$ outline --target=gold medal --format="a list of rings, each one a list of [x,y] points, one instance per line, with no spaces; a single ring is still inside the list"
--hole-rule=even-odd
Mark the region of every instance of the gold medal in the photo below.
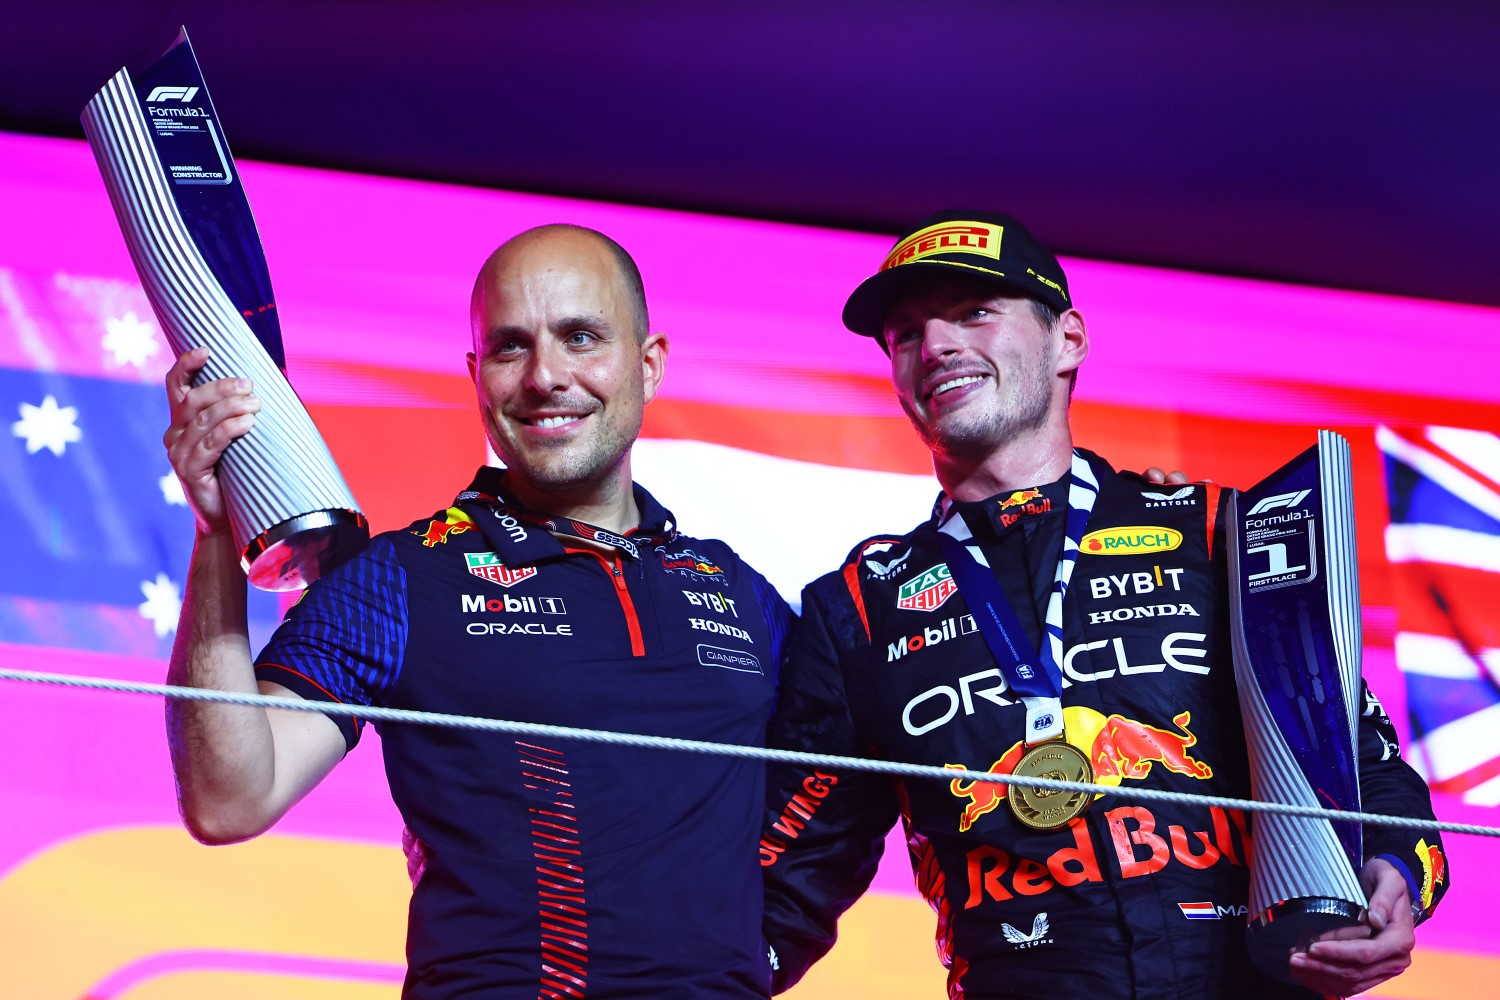
[[[1066,791],[1010,783],[1007,792],[1008,802],[1017,819],[1023,824],[1036,830],[1053,830],[1062,827],[1087,809],[1093,798],[1091,793],[1080,791]],[[1092,765],[1083,751],[1060,738],[1029,747],[1011,772],[1017,776],[1081,782],[1093,782]]]

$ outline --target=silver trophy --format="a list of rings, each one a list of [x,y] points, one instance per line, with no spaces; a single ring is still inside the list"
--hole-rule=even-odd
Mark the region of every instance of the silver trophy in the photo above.
[[[1337,434],[1320,430],[1317,444],[1252,489],[1231,496],[1229,549],[1233,658],[1249,756],[1253,797],[1259,801],[1358,811],[1358,713],[1360,708],[1362,639],[1349,443]],[[1366,900],[1357,872],[1362,862],[1362,829],[1356,824],[1262,813],[1255,815],[1249,894],[1247,938],[1252,959],[1265,973],[1290,982],[1289,954],[1330,930],[1363,922]]]
[[[286,378],[279,323],[260,241],[233,160],[185,32],[136,82],[122,68],[87,105],[81,117],[138,275],[169,343],[178,356],[205,344],[212,353],[199,381],[241,376],[251,379],[263,404],[253,429],[226,449],[218,467],[233,532],[250,582],[266,590],[287,590],[305,586],[368,542],[368,525],[320,435]]]

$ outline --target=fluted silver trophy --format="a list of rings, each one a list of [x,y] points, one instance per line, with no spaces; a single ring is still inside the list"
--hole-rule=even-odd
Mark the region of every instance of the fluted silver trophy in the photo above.
[[[135,80],[122,68],[87,105],[81,117],[140,280],[172,349],[178,356],[205,344],[212,354],[199,382],[237,376],[251,379],[263,405],[251,432],[231,444],[218,464],[230,521],[250,581],[265,590],[289,590],[308,584],[368,542],[368,525],[320,435],[286,378],[280,328],[263,250],[239,177],[185,30],[167,52]]]
[[[1230,498],[1230,581],[1235,671],[1250,760],[1253,797],[1258,800],[1346,810],[1359,810],[1357,728],[1360,705],[1362,640],[1349,442],[1337,434],[1320,430],[1317,444],[1253,488]],[[1366,900],[1357,872],[1362,863],[1362,834],[1359,825],[1263,813],[1255,815],[1247,936],[1252,959],[1268,974],[1290,982],[1289,953],[1328,931],[1362,922]]]

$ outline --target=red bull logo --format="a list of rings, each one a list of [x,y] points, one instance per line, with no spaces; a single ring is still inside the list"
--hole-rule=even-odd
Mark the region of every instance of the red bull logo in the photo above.
[[[1051,500],[1043,496],[1039,489],[1016,490],[998,504],[998,520],[1001,527],[1006,529],[1024,517],[1048,512],[1052,510]]]
[[[660,557],[665,570],[700,579],[724,576],[724,570],[689,548],[677,553],[671,553],[662,549]]]
[[[1118,714],[1106,717],[1092,709],[1074,705],[1063,710],[1068,741],[1088,754],[1096,783],[1117,786],[1123,779],[1140,780],[1147,778],[1158,763],[1170,771],[1200,780],[1213,777],[1213,767],[1188,753],[1198,740],[1188,728],[1192,713],[1183,711],[1172,718],[1176,731],[1158,728]],[[959,818],[959,832],[968,832],[979,818],[991,812],[1006,798],[1008,786],[1005,782],[952,779],[949,791],[956,797],[969,800]],[[1011,774],[1024,752],[1024,743],[1017,741],[986,770],[993,775]],[[949,763],[946,768],[964,770],[966,765]]]
[[[999,503],[999,509],[1004,510],[1024,505],[1030,501],[1042,499],[1042,492],[1036,489],[1015,490],[1006,498]]]
[[[1440,846],[1427,844],[1425,838],[1418,841],[1415,850],[1423,868],[1420,903],[1424,911],[1431,908],[1438,886],[1446,881],[1446,860]]]
[[[431,548],[441,543],[446,543],[450,535],[458,534],[476,529],[472,520],[460,508],[450,508],[445,512],[443,520],[432,519],[425,531],[412,531],[411,533],[422,538],[422,545]]]
[[[960,816],[959,827],[960,832],[967,832],[979,818],[993,811],[1007,798],[1008,784],[1002,782],[955,779],[950,782],[950,791],[954,796],[970,800]],[[1023,742],[1017,742],[987,769],[988,774],[999,775],[1010,774],[1023,755],[1025,748]],[[949,763],[944,766],[950,769],[966,770],[966,765]]]
[[[1192,716],[1189,712],[1183,712],[1173,717],[1173,723],[1180,732],[1161,729],[1116,714],[1108,717],[1093,742],[1090,756],[1097,782],[1110,776],[1140,780],[1148,776],[1153,766],[1159,763],[1170,771],[1199,779],[1212,778],[1213,767],[1192,757],[1187,751],[1197,743],[1196,738],[1187,728]]]
[[[1152,875],[1172,865],[1199,871],[1222,864],[1241,866],[1249,856],[1250,836],[1244,812],[1209,806],[1206,829],[1193,829],[1177,824],[1161,824],[1152,810],[1139,806],[1123,806],[1105,811],[1100,818],[1106,833],[1102,858],[1097,852],[1088,825],[1075,820],[1049,844],[1056,847],[1047,856],[1016,856],[993,844],[981,844],[966,852],[968,891],[964,910],[992,901],[1003,902],[1023,896],[1034,902],[1058,886],[1071,887],[1087,882],[1102,883],[1117,876],[1126,879]],[[1243,916],[1243,907],[1214,907],[1230,916]]]

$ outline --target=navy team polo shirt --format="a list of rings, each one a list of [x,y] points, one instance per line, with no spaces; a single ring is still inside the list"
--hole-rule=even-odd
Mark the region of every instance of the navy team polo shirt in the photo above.
[[[505,495],[503,472],[486,468],[452,508],[376,538],[366,551],[306,591],[257,660],[257,677],[284,685],[306,698],[763,746],[790,609],[770,585],[722,542],[677,534],[671,514],[636,485],[643,525],[627,537],[638,553],[604,554],[556,533]],[[763,796],[763,764],[723,757],[507,736],[501,733],[385,723],[379,725],[392,797],[429,856],[410,905],[405,997],[766,997],[770,974],[761,935],[762,889],[756,847]],[[355,719],[335,716],[351,749],[360,735]]]

